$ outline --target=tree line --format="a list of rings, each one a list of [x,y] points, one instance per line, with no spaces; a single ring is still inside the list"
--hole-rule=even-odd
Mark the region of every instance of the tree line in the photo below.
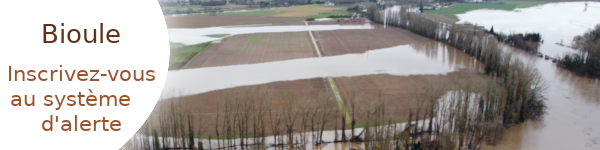
[[[461,110],[458,116],[448,116],[451,121],[461,116],[465,122],[450,127],[456,127],[446,136],[440,133],[435,136],[437,142],[452,140],[461,147],[465,145],[469,148],[476,148],[481,141],[475,139],[485,139],[492,144],[500,135],[501,129],[495,129],[499,132],[482,131],[487,130],[485,125],[492,125],[489,127],[508,127],[510,124],[539,119],[544,116],[546,107],[544,100],[545,83],[536,68],[526,64],[503,51],[503,46],[496,37],[486,33],[485,29],[472,25],[450,24],[439,23],[420,14],[407,12],[406,7],[402,7],[399,11],[383,10],[378,5],[370,4],[367,17],[374,22],[403,28],[422,36],[445,43],[459,49],[485,63],[485,73],[490,76],[487,91],[479,95],[471,102],[471,96],[459,96],[458,103],[453,111]],[[464,103],[478,103],[472,107]],[[538,38],[538,34],[527,38]],[[472,111],[467,109],[477,109],[480,111]],[[416,144],[423,146],[424,143],[411,143]],[[436,143],[428,146],[436,147]],[[443,139],[446,137],[451,139]]]
[[[489,34],[494,35],[497,39],[498,41],[502,41],[507,44],[525,51],[531,53],[537,53],[538,51],[539,46],[539,42],[542,42],[542,38],[540,34],[538,33],[512,33],[508,35],[504,33],[499,32],[495,32],[493,27],[491,27],[491,28],[488,32]]]
[[[600,77],[600,25],[596,25],[593,29],[589,30],[582,35],[575,36],[572,41],[572,48],[578,51],[577,52],[569,53],[565,54],[558,59],[557,65],[572,71],[579,75],[590,77]]]

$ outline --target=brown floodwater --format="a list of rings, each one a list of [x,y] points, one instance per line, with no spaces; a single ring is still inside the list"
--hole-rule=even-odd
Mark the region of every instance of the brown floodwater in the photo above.
[[[548,86],[545,96],[549,99],[545,102],[548,107],[546,116],[541,121],[530,121],[517,125],[513,125],[504,133],[503,140],[495,146],[482,144],[482,149],[541,149],[560,150],[564,149],[593,150],[600,150],[600,84],[597,79],[584,78],[557,66],[549,60],[545,60],[531,55],[518,50],[510,49],[511,53],[526,62],[533,64],[540,71]],[[554,57],[574,50],[554,44],[562,41],[569,46],[573,36],[582,34],[588,29],[599,23],[600,7],[600,2],[589,2],[587,9],[584,2],[569,2],[567,3],[552,3],[531,8],[519,9],[512,11],[484,10],[473,11],[457,16],[464,22],[482,25],[489,29],[493,25],[495,31],[512,32],[539,32],[545,41],[540,48],[541,53]]]
[[[173,82],[168,82],[165,87],[178,88],[183,88],[191,94],[196,94],[221,89],[283,81],[288,81],[309,78],[329,76],[339,77],[384,74],[403,76],[419,74],[443,74],[454,71],[460,68],[481,69],[480,63],[463,53],[438,42],[426,42],[422,43],[373,50],[360,54],[352,54],[328,57],[302,59],[265,63],[174,71],[170,72],[168,78]],[[546,116],[541,120],[512,125],[504,134],[503,139],[495,145],[482,144],[481,149],[585,149],[600,149],[600,84],[598,80],[578,76],[567,70],[558,67],[550,61],[536,57],[524,52],[507,47],[508,51],[518,58],[535,66],[540,72],[547,83],[547,90],[545,95],[548,99],[546,103],[548,107]],[[590,17],[596,16],[596,20],[590,21],[596,23],[600,22],[598,18],[600,8],[589,7],[586,11],[576,12],[579,8],[572,8],[584,4],[580,3],[554,3],[527,9],[518,9],[514,11],[499,11],[485,10],[469,12],[460,16],[461,20],[484,25],[487,29],[493,24],[496,31],[540,32],[546,41],[539,49],[544,53],[553,56],[572,50],[553,44],[563,39],[567,43],[572,36],[583,33]],[[363,143],[330,143],[317,146],[309,144],[307,149],[364,149]],[[537,20],[547,20],[532,26],[520,25],[513,20],[525,23]],[[335,135],[335,131],[327,131],[324,135],[325,141],[331,141]],[[351,29],[363,29],[376,28],[380,26],[361,26]],[[564,14],[571,13],[573,17],[566,16],[553,12],[558,10]],[[491,21],[503,20],[509,23],[505,25]],[[565,23],[564,18],[575,20]],[[524,16],[530,19],[518,18],[514,16]],[[600,3],[590,3],[591,7]],[[490,16],[496,16],[496,19],[489,19]],[[188,82],[179,82],[181,78]],[[548,14],[540,15],[538,11]],[[550,18],[555,18],[551,24]],[[287,29],[279,32],[288,32]],[[177,32],[173,29],[170,33]],[[320,64],[330,64],[324,66]]]
[[[541,121],[528,121],[524,123],[516,125],[512,125],[509,129],[505,131],[502,141],[496,145],[482,145],[482,149],[577,149],[600,149],[600,85],[596,79],[585,78],[574,74],[568,70],[558,67],[549,60],[545,60],[531,55],[520,50],[510,49],[511,53],[524,61],[535,65],[539,70],[547,83],[547,90],[545,94],[548,100],[546,102],[548,107],[546,116]]]

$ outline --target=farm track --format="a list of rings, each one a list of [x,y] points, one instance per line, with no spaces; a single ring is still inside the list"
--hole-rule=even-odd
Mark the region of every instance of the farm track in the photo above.
[[[269,110],[280,111],[286,97],[294,97],[299,100],[294,105],[319,101],[323,101],[327,108],[335,109],[339,107],[347,119],[352,108],[348,107],[354,95],[356,94],[357,110],[364,109],[368,104],[377,100],[380,94],[385,98],[386,105],[395,109],[386,110],[389,115],[393,115],[395,121],[407,120],[408,108],[415,105],[416,86],[425,83],[433,83],[456,84],[463,78],[482,78],[477,71],[467,70],[462,70],[442,75],[424,75],[396,76],[384,74],[358,76],[350,77],[328,77],[275,82],[258,85],[235,87],[182,97],[177,101],[181,101],[188,107],[193,109],[193,114],[203,114],[210,118],[205,121],[209,128],[214,128],[217,109],[219,105],[222,112],[226,97],[239,92],[257,90],[268,91],[264,98],[271,104]],[[303,58],[318,57],[319,53],[323,57],[355,53],[364,53],[369,50],[410,44],[416,50],[435,60],[438,49],[434,46],[418,43],[427,43],[432,41],[415,35],[404,30],[389,27],[363,30],[344,30],[276,33],[262,33],[237,35],[226,38],[219,43],[214,44],[191,64],[189,68],[197,68],[259,63]],[[448,65],[454,65],[473,66],[471,59],[465,53],[446,54]],[[259,97],[261,92],[248,92],[246,97]],[[215,134],[211,129],[206,134]],[[332,125],[325,128],[334,129]],[[312,25],[312,23],[304,23],[304,25]],[[324,97],[331,100],[323,100]]]
[[[345,116],[346,124],[350,124],[352,121],[347,111],[347,107],[344,103],[337,86],[334,81],[330,76],[327,76],[327,80],[329,84],[330,89],[334,95],[335,98],[339,108],[344,118]],[[314,47],[318,57],[322,57],[321,53],[319,49],[315,39],[312,33],[313,32],[309,30],[308,32],[312,41],[312,43]],[[305,22],[306,26],[309,26],[307,22]]]

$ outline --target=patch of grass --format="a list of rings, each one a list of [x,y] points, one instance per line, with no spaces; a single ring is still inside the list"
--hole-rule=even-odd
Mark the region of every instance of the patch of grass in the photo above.
[[[182,43],[181,43],[169,42],[171,48],[176,48],[181,47],[186,45]]]
[[[505,3],[510,4],[517,4],[516,8],[525,8],[541,5],[550,3],[548,2],[542,2],[526,1],[505,1]]]
[[[200,5],[191,5],[189,6],[161,6],[161,9],[164,10],[168,10],[172,11],[179,10],[186,10],[190,8],[195,9],[199,9],[203,7]]]
[[[333,11],[323,12],[313,15],[312,15],[308,17],[315,18],[328,18],[332,15],[337,16],[349,16],[353,14],[354,13],[349,12],[344,9],[345,10],[337,10]]]
[[[515,4],[455,4],[448,8],[443,8],[440,10],[426,10],[425,13],[432,14],[461,14],[465,13],[469,11],[480,9],[492,9],[505,10],[509,11],[514,9],[517,5]]]
[[[186,68],[189,63],[190,62],[191,62],[198,56],[211,46],[212,42],[208,42],[206,43],[200,43],[200,44],[184,46],[170,49],[169,70],[175,70],[182,69]]]
[[[210,35],[203,35],[205,36],[215,38],[221,38],[229,35],[231,34],[212,34]]]
[[[479,72],[481,76],[485,78],[486,79],[488,79],[488,76],[483,72]]]
[[[281,7],[273,9],[267,10],[268,11],[287,11],[286,13],[278,14],[273,16],[284,17],[315,17],[315,15],[319,15],[321,13],[327,13],[334,12],[334,10],[342,10],[346,8],[336,7],[326,7],[322,5],[318,4],[314,4],[312,5],[306,5],[291,7]]]
[[[478,4],[468,3],[470,4],[464,3],[455,4],[447,8],[443,8],[440,10],[425,10],[425,13],[430,14],[461,14],[465,13],[469,11],[480,9],[489,9],[502,10],[511,11],[517,8],[526,8],[544,4],[546,4],[549,2],[540,2],[520,1],[503,1],[499,2],[495,2],[494,4]],[[505,4],[498,4],[502,2]]]
[[[280,14],[288,12],[286,11],[274,11],[260,10],[258,11],[254,11],[242,12],[238,12],[220,13],[216,13],[216,16],[271,16]],[[202,15],[206,15],[208,14],[204,14]]]

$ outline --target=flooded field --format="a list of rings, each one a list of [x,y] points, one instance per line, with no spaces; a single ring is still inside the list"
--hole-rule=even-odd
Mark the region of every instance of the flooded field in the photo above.
[[[168,28],[202,28],[224,26],[244,25],[261,24],[270,24],[268,25],[277,24],[291,22],[296,22],[303,21],[307,18],[301,17],[275,17],[253,16],[207,16],[185,15],[181,16],[165,16],[165,20]]]
[[[576,35],[580,35],[600,22],[598,18],[600,15],[600,2],[558,2],[560,3],[553,3],[537,6],[531,8],[517,9],[513,11],[493,10],[477,10],[457,15],[460,19],[460,23],[468,22],[483,26],[489,30],[493,25],[495,32],[503,32],[507,34],[512,33],[531,33],[533,32],[541,34],[544,42],[539,48],[541,53],[552,57],[561,56],[566,52],[575,52],[572,49],[555,44],[560,43],[570,46],[572,40]]]
[[[216,90],[240,86],[255,85],[281,81],[289,81],[329,76],[334,77],[347,77],[377,74],[387,74],[397,76],[422,75],[433,74],[433,75],[444,74],[462,69],[478,70],[482,67],[480,63],[462,52],[437,42],[431,41],[431,42],[397,46],[368,51],[360,54],[347,54],[335,56],[315,58],[308,58],[262,63],[203,68],[174,71],[169,72],[167,81],[165,84],[164,91],[180,91],[184,93],[195,94]],[[408,64],[419,64],[417,65],[406,65]]]
[[[487,75],[482,75],[485,65],[475,57],[446,44],[425,38],[397,27],[366,23],[345,25],[332,22],[313,22],[307,23],[289,22],[286,26],[255,25],[232,27],[189,28],[169,29],[170,42],[188,45],[212,41],[217,43],[194,61],[189,69],[170,71],[162,93],[162,99],[150,118],[157,119],[149,123],[164,129],[162,122],[172,122],[179,126],[186,118],[181,116],[161,117],[160,112],[172,115],[177,111],[188,110],[185,114],[201,119],[185,122],[208,129],[199,135],[211,135],[212,137],[183,137],[185,131],[166,131],[163,137],[153,137],[147,129],[139,140],[152,143],[152,140],[160,140],[173,147],[186,145],[183,139],[191,139],[188,144],[213,149],[217,147],[243,148],[235,143],[244,143],[241,134],[250,130],[229,124],[230,120],[241,125],[250,122],[240,121],[244,118],[261,122],[260,116],[272,118],[274,114],[277,121],[269,120],[269,124],[255,123],[244,127],[262,126],[270,129],[253,129],[254,136],[259,132],[267,138],[246,138],[246,143],[258,143],[268,147],[251,147],[258,149],[285,149],[284,141],[296,141],[299,146],[309,149],[365,149],[366,143],[333,142],[341,139],[342,129],[348,135],[349,116],[353,110],[364,112],[356,121],[369,120],[372,109],[377,103],[389,120],[373,128],[393,127],[382,131],[402,132],[406,127],[406,121],[413,120],[415,108],[429,104],[418,97],[427,85],[437,86],[438,93],[429,95],[431,99],[443,100],[445,94],[459,90],[456,85],[462,85],[468,82],[473,85],[473,97],[480,97],[481,86],[486,84]],[[505,52],[538,70],[547,85],[546,96],[547,114],[542,120],[509,125],[503,132],[503,137],[495,145],[481,144],[482,149],[600,149],[600,85],[598,79],[583,78],[557,66],[549,60],[544,60],[508,46],[502,46]],[[512,11],[476,10],[458,16],[462,22],[469,22],[507,33],[540,32],[546,42],[539,48],[541,52],[553,57],[574,50],[554,44],[561,40],[568,45],[571,39],[599,22],[600,3],[590,3],[585,11],[584,2],[556,3]],[[310,118],[320,120],[315,123],[321,126],[308,130],[306,120]],[[224,140],[207,139],[224,133],[238,138]],[[417,115],[417,120],[442,118],[438,112],[435,118],[431,112],[431,117]],[[173,101],[178,102],[177,107],[158,109]],[[355,130],[359,132],[368,129],[362,125]],[[190,126],[189,131],[201,130]],[[302,124],[293,121],[302,119]],[[226,35],[219,38],[213,35]],[[425,122],[415,124],[424,126]],[[469,107],[476,107],[474,102]],[[438,102],[441,106],[446,102]]]
[[[511,126],[510,130],[506,131],[503,141],[495,146],[483,145],[482,149],[588,149],[600,149],[600,85],[598,79],[591,79],[578,76],[568,70],[558,67],[550,61],[541,59],[530,55],[519,50],[508,50],[515,56],[535,65],[548,83],[547,98],[547,114],[542,121],[529,121],[522,124]],[[575,52],[572,49],[554,44],[562,42],[569,46],[573,37],[582,34],[600,22],[600,6],[599,2],[588,2],[587,10],[584,2],[566,2],[564,3],[552,3],[525,9],[518,9],[514,11],[484,10],[478,10],[459,15],[461,22],[470,22],[474,24],[482,25],[489,29],[492,25],[495,31],[522,33],[523,32],[539,32],[545,41],[540,47],[540,52],[555,57],[567,52]],[[492,15],[494,19],[489,19]]]
[[[370,29],[375,28],[370,24],[364,24],[362,25],[315,25],[307,26],[303,25],[295,26],[269,26],[241,27],[221,27],[199,28],[181,28],[169,29],[169,36],[170,42],[183,44],[188,45],[201,43],[218,40],[221,38],[213,38],[206,35],[222,34],[235,35],[241,34],[262,33],[288,32],[309,31],[335,30],[346,29]]]

